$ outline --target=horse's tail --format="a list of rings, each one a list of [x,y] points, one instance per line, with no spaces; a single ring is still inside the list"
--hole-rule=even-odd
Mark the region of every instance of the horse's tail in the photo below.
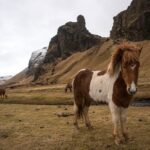
[[[77,89],[75,85],[76,85],[75,81],[76,82],[74,79],[72,86],[73,84],[73,88],[74,100],[74,111],[75,113],[78,117],[79,118],[83,117],[83,113],[85,104],[84,96],[83,98],[82,93],[79,89],[78,91],[78,87]]]
[[[84,108],[89,105],[87,104],[90,103],[90,100],[88,100],[88,93],[86,89],[87,87],[88,89],[88,84],[90,83],[89,77],[92,75],[92,72],[87,69],[83,69],[79,71],[76,75],[72,83],[73,90],[74,96],[74,100],[75,114],[79,117],[83,117],[84,112]],[[89,83],[88,82],[89,80]]]

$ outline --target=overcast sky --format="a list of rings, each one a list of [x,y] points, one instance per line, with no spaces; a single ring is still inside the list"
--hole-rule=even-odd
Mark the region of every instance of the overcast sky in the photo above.
[[[14,75],[26,68],[32,52],[33,51],[41,48],[47,46],[50,40],[57,32],[58,27],[64,24],[69,21],[76,21],[76,17],[80,14],[84,15],[86,22],[86,26],[88,30],[92,33],[107,37],[109,35],[113,22],[113,16],[117,15],[121,11],[126,9],[132,1],[130,0],[0,0],[0,76],[9,75]]]

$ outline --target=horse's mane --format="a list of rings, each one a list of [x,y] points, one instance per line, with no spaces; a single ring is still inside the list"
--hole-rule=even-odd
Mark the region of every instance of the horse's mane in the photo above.
[[[122,43],[124,44],[120,44],[113,53],[111,57],[111,60],[109,65],[107,71],[110,75],[111,76],[112,76],[117,72],[119,71],[120,67],[121,61],[125,62],[128,61],[139,61],[140,49],[136,46],[132,44],[126,43]]]

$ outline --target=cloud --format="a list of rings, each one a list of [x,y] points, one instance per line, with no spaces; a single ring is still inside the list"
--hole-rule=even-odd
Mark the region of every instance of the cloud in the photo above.
[[[0,46],[0,76],[4,75],[15,74],[27,67],[30,56],[33,51],[41,48],[47,46],[50,40],[57,32],[58,27],[69,21],[76,21],[76,17],[80,14],[84,14],[86,21],[86,25],[88,29],[91,33],[98,34],[102,36],[108,36],[112,26],[113,20],[113,16],[117,15],[121,11],[127,8],[131,1],[132,0],[113,0],[113,2],[109,0],[12,0],[0,0]]]

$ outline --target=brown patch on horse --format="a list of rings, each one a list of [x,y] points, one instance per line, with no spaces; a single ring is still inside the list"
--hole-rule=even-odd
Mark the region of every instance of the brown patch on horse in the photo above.
[[[138,60],[141,52],[142,48],[138,48],[138,47],[132,44],[132,45],[128,43],[123,43],[125,44],[120,44],[117,49],[116,49],[112,55],[109,67],[108,68],[107,72],[112,76],[117,72],[120,66],[121,61],[124,60],[124,61],[127,60],[131,59],[135,61],[136,60]]]
[[[91,103],[91,99],[89,94],[90,84],[92,78],[93,72],[87,69],[85,70],[83,70],[79,72],[76,76],[74,80],[73,86],[74,92],[75,104],[76,104],[78,108],[78,112],[77,112],[79,117],[82,116],[84,107],[86,106],[89,107]]]
[[[105,74],[106,72],[106,70],[104,70],[99,72],[98,71],[97,75],[100,76]]]

